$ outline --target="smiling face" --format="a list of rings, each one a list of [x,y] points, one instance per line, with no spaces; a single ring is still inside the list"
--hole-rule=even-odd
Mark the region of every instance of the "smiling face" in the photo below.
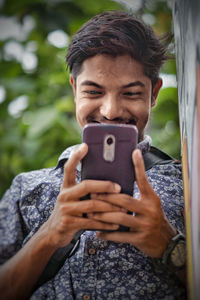
[[[111,124],[115,123],[132,124],[137,126],[139,134],[139,141],[143,140],[144,131],[150,115],[151,107],[155,105],[157,94],[163,82],[159,79],[152,92],[151,80],[144,74],[143,66],[128,55],[118,56],[114,57],[107,55],[97,55],[85,60],[82,65],[81,70],[75,81],[72,76],[70,79],[74,92],[76,108],[76,118],[81,127],[91,122],[100,123],[106,123]]]

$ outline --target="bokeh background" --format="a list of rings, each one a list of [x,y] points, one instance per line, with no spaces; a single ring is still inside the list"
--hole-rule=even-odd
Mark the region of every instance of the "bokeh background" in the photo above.
[[[72,36],[82,24],[94,15],[105,10],[119,9],[124,10],[131,10],[142,17],[144,21],[152,26],[157,34],[161,35],[169,31],[173,31],[170,5],[170,1],[142,0],[125,0],[121,1],[101,0],[22,0],[15,1],[11,0],[0,0],[0,198],[10,184],[14,176],[21,172],[55,166],[60,153],[67,147],[75,143],[80,143],[81,137],[80,130],[75,120],[74,111],[73,95],[69,82],[69,74],[65,62],[66,50]],[[159,95],[157,106],[153,110],[147,133],[151,135],[154,144],[175,157],[180,159],[180,144],[175,60],[171,59],[163,67],[160,74],[163,79],[163,87]],[[170,53],[174,54],[174,46],[172,43],[169,49]]]

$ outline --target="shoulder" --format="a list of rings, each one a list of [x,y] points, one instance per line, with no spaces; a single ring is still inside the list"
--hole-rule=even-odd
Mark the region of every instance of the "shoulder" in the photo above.
[[[53,187],[56,186],[61,183],[61,181],[63,177],[63,168],[64,164],[74,150],[76,146],[72,146],[68,148],[60,155],[60,156],[56,167],[46,168],[21,173],[14,178],[11,185],[9,190],[6,192],[12,192],[12,191],[23,196],[31,192],[36,191],[34,192],[39,191],[43,189],[44,187],[49,186]]]
[[[158,176],[176,177],[177,178],[182,179],[182,168],[181,161],[179,161],[170,156],[166,153],[157,148],[152,146],[153,147],[150,147],[149,151],[145,153],[143,157],[144,157],[145,167],[147,171],[147,174],[150,174],[157,173]]]
[[[7,203],[6,205],[10,204],[15,205],[18,203],[20,206],[26,203],[29,205],[33,202],[37,202],[37,201],[41,202],[41,196],[53,195],[53,194],[57,195],[62,179],[62,173],[60,169],[50,168],[46,168],[48,169],[44,169],[27,172],[21,173],[14,178],[10,187],[5,193],[2,199],[1,203]]]
[[[20,187],[31,189],[39,185],[43,182],[50,182],[54,180],[56,176],[58,176],[60,172],[54,168],[47,168],[43,169],[26,172],[21,173],[15,177],[12,183],[11,188],[14,184],[14,187],[16,184],[22,186]]]
[[[181,163],[172,162],[170,163],[164,164],[160,164],[154,165],[151,169],[147,171],[147,173],[149,176],[158,177],[162,177],[169,180],[169,179],[173,181],[174,179],[178,180],[182,180],[182,167]]]

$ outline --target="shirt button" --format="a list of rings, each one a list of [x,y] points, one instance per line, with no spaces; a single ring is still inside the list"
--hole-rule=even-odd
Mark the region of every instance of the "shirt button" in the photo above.
[[[91,248],[88,250],[89,254],[94,255],[96,252],[95,248]]]
[[[84,295],[83,296],[83,300],[90,300],[90,295],[86,294]]]

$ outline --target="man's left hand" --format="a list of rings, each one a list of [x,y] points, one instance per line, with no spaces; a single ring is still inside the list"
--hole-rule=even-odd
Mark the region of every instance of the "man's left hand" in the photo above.
[[[120,212],[116,212],[94,213],[89,215],[89,217],[97,220],[125,226],[130,228],[129,232],[97,232],[97,236],[102,239],[125,243],[130,243],[151,257],[161,257],[172,237],[176,235],[176,229],[169,223],[163,210],[160,199],[151,186],[145,173],[145,169],[143,159],[140,150],[134,150],[132,157],[135,169],[136,181],[140,191],[140,199],[136,199],[126,194],[92,194],[91,199],[98,199],[109,202],[122,208]],[[135,215],[127,214],[127,211],[134,212]]]

